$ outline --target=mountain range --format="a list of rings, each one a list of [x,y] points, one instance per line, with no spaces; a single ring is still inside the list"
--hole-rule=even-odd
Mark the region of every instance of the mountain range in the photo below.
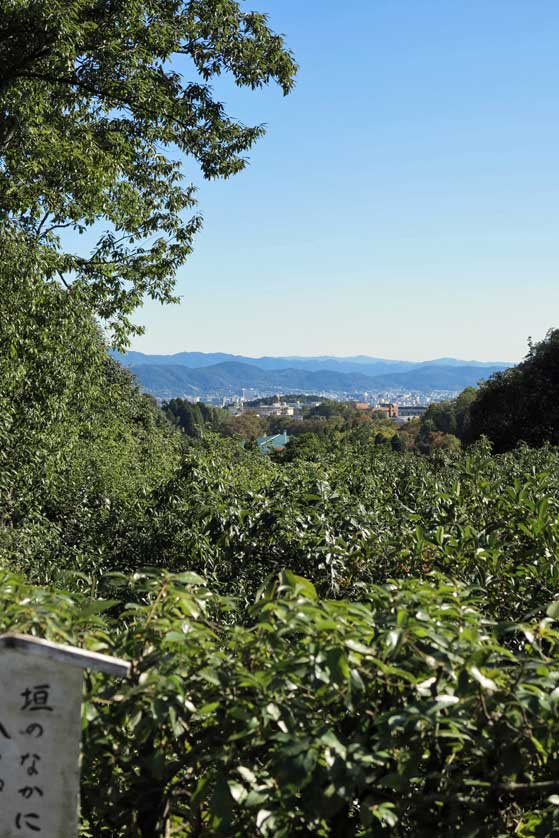
[[[114,357],[132,371],[145,391],[162,398],[181,396],[198,396],[202,398],[212,395],[222,397],[240,394],[243,389],[257,391],[259,395],[300,392],[348,395],[364,392],[395,390],[426,392],[441,390],[458,392],[512,365],[505,362],[462,361],[454,358],[442,358],[424,362],[412,362],[364,356],[341,357],[329,356],[310,357],[290,356],[253,358],[222,353],[181,352],[174,355],[149,355],[133,351],[125,354],[113,353]]]

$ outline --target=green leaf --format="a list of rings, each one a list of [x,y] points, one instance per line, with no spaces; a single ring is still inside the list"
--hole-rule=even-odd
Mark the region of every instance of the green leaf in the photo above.
[[[99,600],[88,602],[81,610],[81,614],[83,618],[87,618],[91,616],[105,612],[115,606],[120,604],[119,600]]]
[[[312,600],[317,600],[318,596],[314,585],[306,579],[293,573],[287,570],[281,573],[285,584],[292,588],[295,592],[300,593],[306,598]]]
[[[173,581],[176,581],[185,584],[197,586],[205,586],[207,583],[205,579],[201,576],[195,573],[191,572],[181,572],[183,573],[173,574]]]
[[[336,649],[328,649],[326,652],[326,664],[332,675],[334,681],[338,683],[346,683],[350,676],[350,670],[347,657],[343,649],[338,648]]]
[[[205,667],[199,671],[198,675],[205,680],[210,683],[216,686],[221,686],[221,681],[217,672],[213,669],[209,667]]]
[[[474,666],[469,669],[470,673],[475,680],[481,685],[483,689],[490,691],[495,691],[498,689],[496,683],[491,679],[485,676],[477,667]]]

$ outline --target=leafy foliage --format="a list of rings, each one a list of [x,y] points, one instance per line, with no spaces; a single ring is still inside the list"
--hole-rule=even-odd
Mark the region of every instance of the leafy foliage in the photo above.
[[[138,514],[143,496],[171,474],[180,452],[180,441],[151,400],[141,395],[128,374],[107,356],[102,337],[89,312],[89,307],[33,273],[32,264],[25,280],[14,286],[9,269],[4,275],[0,262],[0,288],[3,316],[0,320],[0,342],[4,350],[0,359],[0,559],[32,574],[35,579],[52,580],[54,571],[67,567],[73,572],[95,574],[105,552],[118,550],[118,540],[108,543],[107,527],[116,528],[123,515]]]
[[[492,442],[497,452],[513,449],[520,441],[535,447],[548,443],[555,445],[559,444],[559,330],[550,330],[543,341],[531,345],[525,360],[517,366],[496,375],[482,385],[479,394],[471,406],[471,426],[470,437],[475,439],[485,434]]]
[[[214,98],[208,83],[222,73],[230,73],[237,84],[256,88],[275,80],[287,94],[292,86],[296,67],[280,36],[270,31],[263,14],[243,12],[236,0],[152,0],[91,1],[75,0],[0,0],[0,248],[16,243],[20,253],[35,252],[47,279],[56,276],[84,293],[99,316],[112,322],[120,341],[132,327],[128,317],[146,294],[161,301],[171,301],[175,272],[191,252],[192,240],[201,223],[199,214],[186,219],[183,212],[196,206],[194,186],[184,183],[177,151],[193,157],[205,178],[226,177],[245,168],[245,154],[264,130],[260,126],[248,127],[227,115],[222,104]],[[58,233],[66,227],[82,233],[91,228],[99,237],[89,256],[65,249]],[[189,83],[183,79],[182,68],[193,78]],[[15,278],[18,262],[11,263]]]
[[[409,423],[404,429],[404,435],[406,447],[428,455],[438,451],[456,451],[460,449],[461,445],[472,441],[470,422],[470,408],[476,397],[478,391],[473,387],[467,387],[455,400],[430,404],[419,421]]]
[[[559,330],[551,329],[543,341],[531,345],[526,358],[519,365],[495,374],[478,389],[468,388],[454,401],[431,405],[422,418],[415,444],[420,451],[429,452],[442,447],[449,447],[450,435],[454,435],[467,445],[483,437],[488,438],[498,453],[509,451],[522,442],[536,448],[548,443],[556,446],[559,442],[558,388],[559,384]]]
[[[251,611],[251,627],[226,626],[232,603],[213,596],[193,574],[153,576],[138,573],[132,580],[112,577],[113,588],[124,585],[137,600],[115,610],[114,601],[89,602],[81,597],[32,588],[5,573],[0,578],[0,627],[45,632],[54,639],[75,639],[86,630],[90,648],[110,650],[134,659],[131,682],[119,684],[91,675],[85,711],[82,835],[133,836],[162,835],[170,828],[178,835],[383,835],[460,835],[464,836],[551,835],[557,827],[557,644],[559,636],[551,615],[536,623],[497,625],[483,616],[469,590],[436,577],[369,588],[358,603],[319,600],[311,583],[286,571],[267,587]]]
[[[227,412],[207,405],[202,402],[198,403],[192,403],[183,399],[175,398],[163,404],[163,411],[171,423],[181,430],[188,437],[196,438],[201,436],[205,428],[218,429],[228,415]]]
[[[286,567],[314,581],[322,596],[359,597],[365,585],[439,570],[483,589],[488,613],[518,619],[554,597],[558,582],[558,556],[559,462],[556,451],[522,449],[501,457],[492,457],[486,446],[480,444],[465,454],[438,454],[432,461],[416,455],[391,452],[389,446],[353,447],[344,444],[331,454],[277,464],[214,437],[189,450],[174,477],[153,493],[149,526],[132,535],[126,554],[133,557],[137,568],[156,559],[161,566],[179,570],[189,567],[209,578],[213,586],[251,602],[264,579]]]

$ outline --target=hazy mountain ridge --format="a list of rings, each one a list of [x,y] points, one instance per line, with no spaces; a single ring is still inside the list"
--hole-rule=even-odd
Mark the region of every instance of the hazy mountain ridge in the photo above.
[[[173,355],[146,355],[136,352],[130,352],[125,355],[115,355],[124,366],[151,365],[180,365],[194,370],[222,363],[241,363],[267,370],[292,369],[301,369],[309,371],[332,370],[340,372],[354,372],[374,375],[396,370],[404,372],[412,368],[416,365],[412,362],[374,358],[358,357],[360,358],[310,357],[263,356],[258,358],[221,353],[184,352]]]
[[[307,357],[299,356],[264,356],[256,358],[225,353],[182,352],[171,355],[152,355],[133,351],[125,354],[113,353],[115,357],[125,366],[150,365],[165,366],[170,365],[198,369],[224,363],[240,363],[267,370],[300,369],[317,372],[325,370],[338,372],[363,374],[373,376],[396,372],[406,372],[417,369],[435,366],[494,368],[502,369],[512,365],[507,362],[485,362],[472,360],[465,361],[453,358],[440,358],[422,362],[388,359],[361,355],[348,357],[326,356]]]
[[[332,361],[321,359],[319,368],[311,369],[293,366],[297,360],[315,365],[316,359],[265,358],[255,360],[289,364],[285,367],[265,367],[234,359],[196,367],[190,366],[201,353],[181,353],[177,356],[144,356],[140,353],[130,353],[126,357],[116,356],[131,370],[145,390],[157,396],[164,397],[218,393],[225,395],[239,394],[243,389],[276,392],[326,392],[343,394],[394,389],[422,391],[444,390],[459,391],[504,368],[505,364],[487,364],[480,362],[462,365],[458,362],[446,365],[436,361],[430,363],[390,362],[383,359],[369,359],[371,363],[346,361],[355,368],[351,371],[339,370],[347,359],[340,359],[341,363],[336,367]],[[374,365],[390,364],[389,371],[374,375],[364,373]],[[178,357],[186,359],[187,363],[175,363]],[[215,355],[203,355],[203,361]],[[157,362],[164,358],[166,363]]]

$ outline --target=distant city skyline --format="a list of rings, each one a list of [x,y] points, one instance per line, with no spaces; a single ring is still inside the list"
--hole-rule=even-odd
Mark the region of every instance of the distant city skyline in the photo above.
[[[270,13],[270,24],[284,35],[301,68],[294,93],[285,99],[277,89],[242,91],[223,77],[213,85],[229,112],[249,124],[267,122],[268,134],[254,147],[248,169],[227,182],[204,182],[190,160],[185,162],[185,176],[199,186],[199,202],[205,223],[189,263],[179,271],[177,289],[183,305],[163,307],[149,301],[136,319],[147,326],[146,335],[133,341],[132,348],[145,352],[224,351],[248,355],[368,355],[419,360],[440,356],[518,361],[526,354],[528,337],[542,340],[548,328],[559,325],[559,100],[556,93],[559,5],[556,0],[458,3],[350,0],[342,4],[328,0],[251,0],[250,6]]]

